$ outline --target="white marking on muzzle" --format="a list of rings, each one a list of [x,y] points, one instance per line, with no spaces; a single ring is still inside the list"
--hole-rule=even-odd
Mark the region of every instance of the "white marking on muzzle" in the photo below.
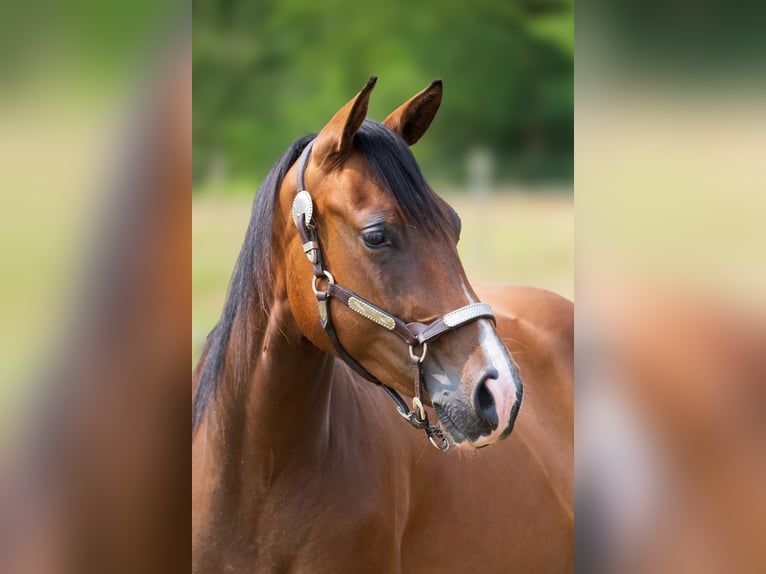
[[[497,370],[498,375],[497,379],[489,379],[485,384],[488,391],[492,394],[498,418],[498,427],[490,435],[481,437],[474,446],[480,446],[492,443],[499,439],[509,426],[512,411],[518,397],[517,372],[512,365],[510,355],[488,319],[482,319],[478,321],[480,328],[480,345],[486,356],[486,366]],[[476,302],[470,295],[464,283],[462,288],[470,302]]]
[[[497,379],[488,379],[485,384],[487,390],[491,393],[495,403],[496,412],[498,417],[498,426],[490,435],[480,438],[476,443],[476,447],[494,442],[506,431],[510,422],[512,410],[517,400],[517,389],[516,372],[511,365],[508,353],[488,320],[481,320],[481,327],[482,332],[481,341],[481,347],[486,352],[488,364],[497,370],[498,375]]]

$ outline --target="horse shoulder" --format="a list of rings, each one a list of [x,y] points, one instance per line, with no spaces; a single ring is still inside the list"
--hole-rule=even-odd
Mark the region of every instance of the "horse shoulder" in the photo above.
[[[571,301],[544,289],[511,285],[485,285],[476,288],[477,294],[492,307],[497,319],[498,332],[520,369],[524,386],[524,399],[514,435],[533,451],[550,488],[554,491],[564,513],[571,518],[573,514],[573,493],[574,381],[574,306]]]
[[[489,284],[477,286],[476,290],[482,300],[491,305],[498,321],[498,331],[512,354],[523,362],[533,353],[539,359],[554,362],[566,379],[571,382],[573,375],[574,349],[574,304],[566,298],[545,289],[517,285]]]

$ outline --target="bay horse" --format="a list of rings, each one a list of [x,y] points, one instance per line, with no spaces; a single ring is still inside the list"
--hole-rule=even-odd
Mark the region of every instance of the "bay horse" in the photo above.
[[[193,374],[192,483],[192,559],[194,572],[570,572],[573,566],[573,307],[570,301],[540,289],[496,285],[472,289],[455,249],[460,235],[460,218],[427,184],[409,148],[420,139],[433,120],[443,98],[440,79],[404,103],[381,123],[365,118],[375,77],[313,137],[300,138],[278,160],[256,195],[249,225],[220,320],[209,336]],[[458,454],[443,452],[455,444]]]

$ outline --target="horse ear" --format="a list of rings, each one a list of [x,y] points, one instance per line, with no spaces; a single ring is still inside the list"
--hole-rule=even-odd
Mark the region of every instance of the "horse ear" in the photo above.
[[[418,141],[427,130],[435,116],[441,104],[443,88],[441,79],[436,79],[426,88],[414,96],[387,117],[383,123],[389,128],[401,136],[408,145],[412,145]]]
[[[350,150],[353,138],[366,117],[370,94],[376,83],[377,77],[371,76],[364,88],[351,100],[340,109],[318,134],[314,148],[315,156],[322,162],[329,162],[333,165],[343,158]]]

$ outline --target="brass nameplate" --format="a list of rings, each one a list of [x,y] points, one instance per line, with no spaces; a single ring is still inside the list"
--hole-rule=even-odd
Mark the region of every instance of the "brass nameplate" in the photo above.
[[[348,301],[348,306],[354,311],[372,321],[384,327],[389,330],[393,330],[395,327],[395,321],[388,315],[379,311],[363,301],[351,296]]]

